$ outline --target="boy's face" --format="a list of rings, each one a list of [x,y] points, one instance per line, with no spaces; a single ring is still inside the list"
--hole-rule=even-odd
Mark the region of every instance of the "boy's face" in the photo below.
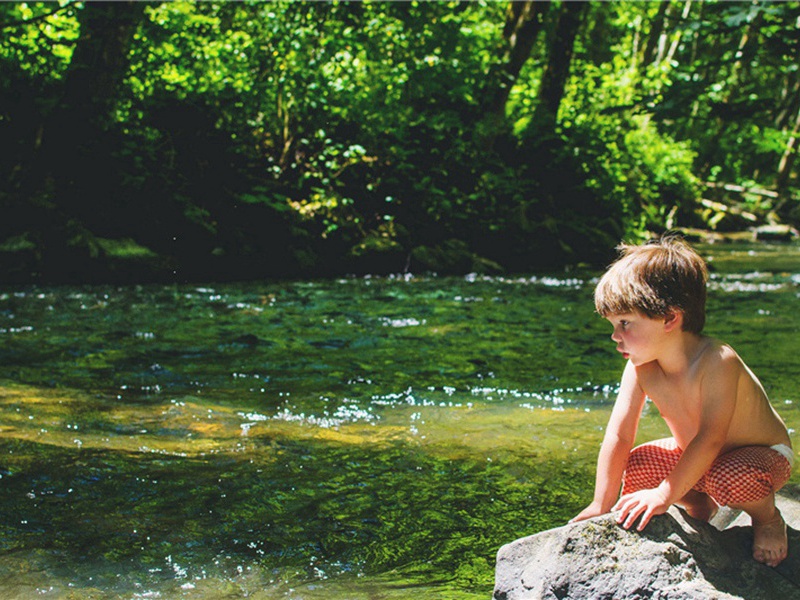
[[[625,359],[629,359],[636,367],[657,359],[659,347],[665,333],[665,318],[651,318],[636,312],[610,315],[608,319],[614,328],[611,339],[617,343],[617,349]]]

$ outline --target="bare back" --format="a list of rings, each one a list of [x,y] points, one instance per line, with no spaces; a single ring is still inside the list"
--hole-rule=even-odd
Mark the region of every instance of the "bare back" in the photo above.
[[[785,425],[770,403],[761,383],[733,349],[729,346],[711,338],[701,337],[701,350],[683,374],[667,376],[655,361],[636,367],[637,378],[644,392],[653,402],[660,412],[680,447],[685,449],[690,441],[698,434],[704,403],[717,401],[710,390],[725,387],[735,391],[735,402],[729,403],[733,410],[721,453],[743,446],[785,444],[791,447],[791,442]],[[727,379],[735,378],[735,385],[714,385],[722,377]]]

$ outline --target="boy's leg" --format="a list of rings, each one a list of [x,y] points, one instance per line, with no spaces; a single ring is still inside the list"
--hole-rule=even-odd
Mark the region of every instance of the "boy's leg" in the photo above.
[[[751,446],[737,449],[718,457],[707,474],[702,478],[697,487],[711,496],[720,504],[743,510],[751,516],[754,530],[753,556],[758,561],[774,567],[787,556],[787,540],[786,525],[775,504],[774,493],[784,485],[791,473],[791,466],[786,458],[771,448],[759,446]]]
[[[772,567],[776,566],[786,558],[788,551],[787,526],[779,510],[775,505],[774,491],[766,497],[757,501],[731,505],[732,508],[740,509],[749,514],[752,520],[754,538],[753,545],[753,558],[757,561]]]
[[[682,452],[673,438],[667,438],[643,444],[633,449],[629,456],[624,477],[622,495],[628,494],[644,489],[655,488],[667,477],[677,464]],[[700,520],[707,521],[711,519],[718,509],[717,503],[707,494],[697,490],[690,490],[685,496],[676,502],[686,510],[690,516]]]
[[[672,437],[641,444],[630,452],[623,477],[622,495],[628,494],[644,489],[655,488],[665,479],[674,468],[683,452]]]
[[[683,507],[689,515],[696,519],[708,522],[715,516],[719,508],[717,504],[708,494],[692,489],[682,498],[675,503]]]

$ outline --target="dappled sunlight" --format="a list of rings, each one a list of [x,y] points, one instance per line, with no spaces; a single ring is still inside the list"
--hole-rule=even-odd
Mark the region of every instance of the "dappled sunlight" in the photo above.
[[[231,406],[185,397],[162,403],[143,403],[123,404],[100,396],[86,397],[76,390],[53,390],[15,384],[0,386],[0,437],[87,450],[107,449],[117,451],[155,453],[197,458],[210,453],[247,453],[251,442],[262,448],[265,439],[317,439],[331,442],[378,445],[399,442],[414,444],[452,458],[479,457],[488,450],[505,450],[522,455],[544,455],[553,457],[565,452],[592,451],[599,444],[608,414],[608,403],[613,400],[607,390],[598,406],[563,407],[564,401],[550,399],[534,404],[530,400],[541,396],[528,393],[517,394],[517,403],[481,399],[486,389],[458,394],[451,390],[414,396],[410,389],[403,394],[375,397],[365,410],[353,404],[340,406],[332,415],[324,416],[293,412],[286,407],[269,416],[255,412],[242,412]],[[584,404],[577,398],[573,404]]]
[[[187,400],[174,400],[164,404],[122,404],[102,401],[95,397],[83,397],[76,391],[36,389],[28,386],[0,386],[0,416],[5,424],[0,436],[41,443],[88,450],[105,449],[130,452],[150,452],[183,456],[200,456],[208,452],[241,451],[238,425],[240,420],[229,407],[219,406],[212,408]]]

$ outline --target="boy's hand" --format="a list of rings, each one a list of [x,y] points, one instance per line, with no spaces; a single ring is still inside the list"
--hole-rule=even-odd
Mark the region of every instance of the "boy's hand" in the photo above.
[[[653,516],[665,513],[669,507],[664,494],[657,487],[638,491],[621,497],[611,511],[620,511],[616,521],[628,530],[635,522],[637,518],[641,517],[637,530],[642,531]]]
[[[581,521],[605,514],[609,511],[602,510],[601,504],[597,502],[593,502],[588,506],[576,516],[569,521],[569,523],[573,523]]]

